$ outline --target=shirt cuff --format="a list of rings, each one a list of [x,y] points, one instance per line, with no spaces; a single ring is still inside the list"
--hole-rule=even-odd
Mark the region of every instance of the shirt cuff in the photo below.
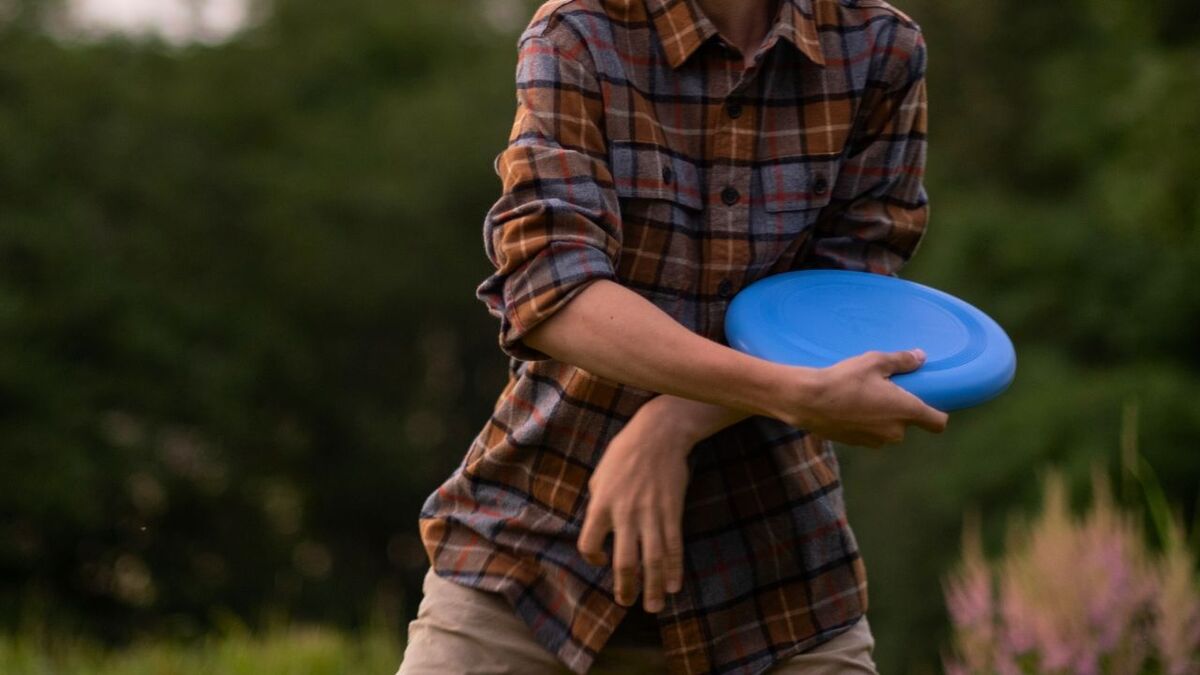
[[[586,243],[566,241],[552,242],[507,276],[493,274],[483,281],[477,289],[477,297],[487,305],[489,312],[500,319],[499,347],[507,355],[523,361],[548,360],[548,355],[524,344],[522,338],[531,330],[560,309],[591,282],[600,279],[617,280],[612,260],[604,251]]]

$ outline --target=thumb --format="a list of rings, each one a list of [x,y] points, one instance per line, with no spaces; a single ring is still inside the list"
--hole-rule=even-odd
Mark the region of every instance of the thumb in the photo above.
[[[885,353],[880,362],[881,369],[887,374],[907,372],[917,369],[924,363],[926,355],[923,350],[919,348],[914,349]]]

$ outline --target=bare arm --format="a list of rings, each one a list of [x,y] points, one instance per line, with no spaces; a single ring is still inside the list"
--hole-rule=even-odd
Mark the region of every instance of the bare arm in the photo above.
[[[907,424],[916,424],[931,431],[942,431],[948,416],[928,406],[887,379],[890,374],[917,367],[923,357],[907,352],[871,352],[823,369],[781,365],[753,357],[693,333],[638,294],[614,282],[601,279],[588,284],[576,297],[523,336],[526,344],[554,358],[608,378],[645,389],[732,409],[724,414],[707,409],[696,424],[707,427],[736,420],[734,414],[763,414],[839,441],[876,447],[902,439]]]
[[[637,414],[651,415],[658,419],[671,419],[687,441],[693,445],[751,416],[748,412],[719,405],[671,395],[664,394],[656,397],[642,406]]]
[[[730,420],[752,414],[777,415],[781,388],[803,390],[813,385],[816,369],[782,366],[758,359],[691,332],[639,294],[613,281],[600,279],[590,284],[571,301],[524,336],[525,344],[558,360],[575,365],[597,375],[648,390],[732,409],[727,415]]]

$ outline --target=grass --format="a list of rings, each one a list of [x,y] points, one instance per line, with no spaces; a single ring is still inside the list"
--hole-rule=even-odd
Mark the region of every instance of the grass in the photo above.
[[[359,637],[323,627],[292,627],[261,635],[238,633],[208,637],[192,643],[148,642],[117,650],[107,649],[91,641],[61,636],[0,636],[0,673],[11,675],[338,675],[345,673],[393,674],[398,668],[402,651],[401,640],[384,631],[375,630]]]
[[[0,674],[7,675],[341,675],[348,673],[391,675],[399,668],[404,642],[390,631],[373,629],[359,636],[329,628],[300,626],[274,630],[262,635],[255,635],[243,630],[224,635],[213,635],[194,642],[147,641],[122,649],[111,649],[89,640],[42,632],[0,636]],[[611,648],[602,654],[593,672],[597,675],[658,675],[667,671],[660,655],[650,658],[636,648]]]

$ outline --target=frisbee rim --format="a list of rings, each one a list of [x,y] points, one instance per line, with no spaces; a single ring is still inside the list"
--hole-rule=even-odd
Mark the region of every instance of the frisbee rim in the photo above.
[[[954,318],[968,335],[967,345],[960,353],[929,362],[914,371],[894,374],[891,380],[933,407],[946,411],[977,406],[1005,392],[1015,378],[1016,354],[1010,338],[995,320],[970,302],[928,285],[898,277],[867,272],[822,269],[818,270],[793,270],[768,276],[749,284],[731,299],[725,315],[726,343],[742,352],[777,363],[813,367],[824,367],[856,355],[852,353],[827,353],[825,359],[813,359],[811,353],[788,353],[788,347],[779,342],[796,339],[762,330],[773,325],[764,312],[781,312],[784,301],[820,286],[852,283],[901,293],[912,299],[933,303],[946,315]],[[784,300],[780,299],[779,287],[785,289]],[[800,341],[813,342],[801,336]]]

